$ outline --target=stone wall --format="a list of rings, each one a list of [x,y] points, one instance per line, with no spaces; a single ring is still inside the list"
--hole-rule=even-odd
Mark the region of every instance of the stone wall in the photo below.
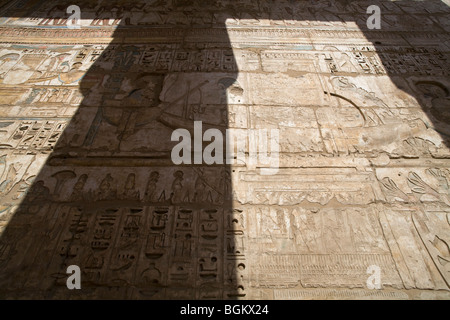
[[[21,0],[0,2],[0,179],[0,298],[227,299],[448,299],[450,275],[449,102],[450,78],[448,5],[440,1],[197,1],[50,1]],[[217,129],[220,133],[265,130],[278,130],[279,156],[275,174],[264,174],[267,166],[249,161],[226,161],[222,164],[175,165],[170,153],[178,143],[170,138],[175,129],[185,129],[195,137],[194,123],[201,121],[205,129]],[[366,7],[375,4],[382,9],[382,30],[368,30]],[[71,291],[66,288],[67,266],[79,265],[83,289]],[[81,29],[68,29],[66,8],[73,3],[81,8]],[[374,266],[381,271],[380,288],[371,290],[368,281]],[[252,142],[261,145],[266,141],[245,137],[242,151],[249,157]]]

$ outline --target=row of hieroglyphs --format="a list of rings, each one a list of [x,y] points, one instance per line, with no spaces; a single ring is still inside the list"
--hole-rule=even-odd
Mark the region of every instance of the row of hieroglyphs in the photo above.
[[[374,170],[360,171],[353,168],[327,168],[281,169],[277,175],[267,176],[238,167],[233,170],[233,177],[226,168],[215,167],[203,168],[166,167],[142,168],[125,168],[120,175],[105,168],[76,168],[55,166],[47,169],[44,176],[40,175],[39,181],[34,181],[32,190],[28,198],[38,203],[46,199],[61,202],[94,201],[110,201],[119,200],[166,204],[195,203],[210,203],[220,205],[226,200],[232,199],[243,204],[268,205],[297,205],[303,203],[314,203],[326,205],[332,201],[336,201],[342,204],[355,204],[364,205],[377,202],[402,204],[411,204],[435,202],[448,205],[450,201],[449,187],[450,175],[448,169],[438,167],[397,169],[388,168],[378,168]],[[17,203],[32,184],[40,165],[46,159],[45,155],[38,156],[30,155],[2,155],[0,164],[1,190],[5,210]],[[341,181],[333,185],[332,181]]]
[[[354,47],[329,45],[306,46],[300,49],[281,50],[260,49],[256,50],[234,49],[204,49],[199,48],[183,49],[173,44],[127,46],[111,45],[105,50],[106,46],[55,46],[51,49],[39,49],[24,45],[2,46],[0,53],[0,79],[5,85],[12,84],[73,86],[78,84],[84,73],[95,62],[96,71],[133,72],[139,71],[152,72],[234,72],[238,70],[254,72],[287,72],[288,70],[307,73],[314,72],[330,73],[338,75],[363,74],[382,75],[386,73],[404,75],[446,75],[448,71],[448,63],[445,53],[436,50],[420,49],[411,50],[400,47],[392,48],[388,51],[375,54],[373,47],[359,46]],[[391,62],[383,65],[379,57]]]
[[[307,27],[330,26],[345,28],[354,28],[358,25],[365,25],[367,18],[367,8],[372,4],[368,3],[349,3],[335,2],[331,4],[326,1],[285,1],[275,4],[267,0],[247,2],[231,1],[209,1],[205,3],[194,1],[156,1],[151,3],[140,1],[128,5],[112,3],[107,5],[85,1],[77,1],[77,5],[82,13],[81,26],[114,27],[120,24],[125,25],[202,25],[217,24],[226,19],[227,25],[259,26],[272,25]],[[433,19],[428,17],[419,5],[409,6],[402,3],[401,8],[391,1],[378,2],[380,10],[384,13],[381,17],[383,24],[391,29],[400,29],[414,27],[418,30],[433,29]],[[69,15],[66,9],[72,4],[69,0],[66,5],[49,3],[40,6],[38,10],[38,18],[32,17],[20,19],[11,19],[6,21],[7,25],[59,27],[67,27]],[[433,12],[433,17],[444,21],[442,14],[448,13],[447,7],[435,5]],[[20,3],[10,6],[11,11],[20,9]],[[414,23],[420,18],[423,23],[419,25]],[[167,8],[177,9],[168,14]],[[194,10],[201,6],[201,11]],[[428,14],[431,9],[427,8]]]
[[[144,168],[129,168],[124,176],[115,174],[108,170],[99,176],[100,169],[85,170],[80,175],[69,168],[54,167],[54,173],[47,172],[50,176],[34,182],[28,198],[37,203],[47,200],[67,202],[90,201],[107,201],[122,200],[165,204],[192,203],[210,203],[219,205],[231,197],[231,186],[230,173],[224,168],[174,168],[154,167],[151,172]],[[0,157],[1,182],[4,204],[23,197],[24,187],[29,186],[36,175],[37,162],[41,162],[45,157],[27,156],[21,156],[19,161],[11,161],[9,156],[4,155]],[[30,161],[29,165],[24,163],[25,158]]]

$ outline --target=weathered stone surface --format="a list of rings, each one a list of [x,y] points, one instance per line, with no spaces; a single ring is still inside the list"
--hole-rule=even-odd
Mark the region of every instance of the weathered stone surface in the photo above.
[[[0,298],[69,299],[87,298],[142,299],[450,299],[450,116],[449,1],[275,1],[188,1],[40,1],[0,1]],[[175,129],[186,129],[195,142],[195,123],[201,121],[203,131],[214,129],[239,135],[236,152],[243,151],[244,158],[212,165],[204,163],[175,165],[170,153],[179,142],[170,139]],[[277,162],[252,163],[252,145],[271,144],[279,142]],[[382,8],[382,30],[368,30],[366,23],[370,4]],[[71,264],[80,266],[82,290],[67,290],[67,269]],[[68,29],[66,8],[72,4],[81,7],[81,29]],[[381,272],[380,287],[373,290],[367,282],[375,265]],[[279,135],[263,140],[247,132],[278,130]],[[269,176],[264,170],[277,165]]]

